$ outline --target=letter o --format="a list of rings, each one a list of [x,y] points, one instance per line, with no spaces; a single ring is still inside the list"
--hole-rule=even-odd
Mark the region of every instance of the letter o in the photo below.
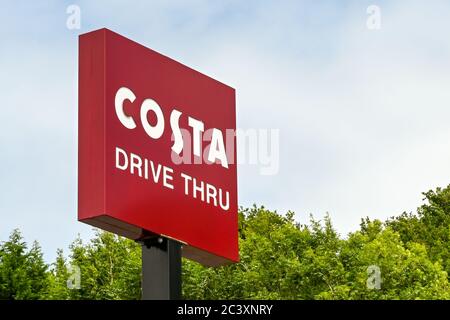
[[[160,107],[154,100],[150,99],[145,99],[141,106],[140,115],[142,124],[144,129],[149,136],[154,139],[157,139],[161,137],[164,131],[164,117],[162,111]],[[157,118],[157,122],[155,126],[151,126],[148,122],[147,115],[149,111],[153,111]]]

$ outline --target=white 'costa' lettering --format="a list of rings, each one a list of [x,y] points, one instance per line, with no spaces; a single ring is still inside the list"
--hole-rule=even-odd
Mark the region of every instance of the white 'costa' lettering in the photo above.
[[[160,106],[154,99],[145,99],[141,105],[140,110],[140,122],[146,133],[151,139],[158,139],[163,135],[165,128],[165,124],[164,115]],[[132,116],[126,114],[124,110],[124,101],[134,102],[136,97],[132,90],[126,87],[122,87],[117,90],[115,97],[115,111],[118,119],[124,127],[131,130],[135,129],[138,126]],[[212,136],[207,159],[214,164],[217,160],[224,168],[228,168],[228,163],[222,131],[212,127]],[[172,109],[170,116],[170,125],[174,138],[174,142],[171,149],[179,155],[182,152],[184,144],[179,122],[182,112]],[[202,154],[202,142],[201,135],[205,130],[203,122],[190,116],[188,118],[188,124],[191,128],[193,133],[192,138],[193,151],[194,155],[199,156]],[[156,124],[152,125],[148,122],[148,115],[151,111],[156,117]]]

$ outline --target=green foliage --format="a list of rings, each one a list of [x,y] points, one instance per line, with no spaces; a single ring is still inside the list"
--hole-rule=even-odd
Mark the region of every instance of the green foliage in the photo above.
[[[346,281],[345,294],[341,296],[332,296],[328,294],[322,295],[327,298],[354,299],[448,299],[450,295],[450,288],[448,283],[447,274],[439,263],[434,263],[429,259],[426,249],[422,244],[410,243],[406,245],[402,242],[398,233],[389,228],[379,229],[381,223],[377,221],[368,224],[368,230],[352,233],[344,244],[340,256],[346,269]],[[380,290],[368,289],[367,280],[369,276],[367,267],[372,265],[378,267],[381,272],[381,286]],[[374,235],[374,230],[380,230]]]
[[[0,299],[37,299],[42,298],[48,286],[48,281],[47,266],[44,262],[41,249],[37,242],[34,242],[30,250],[27,250],[27,246],[22,237],[21,233],[16,229],[11,234],[8,241],[4,242],[0,245]]]
[[[385,227],[382,222],[366,220],[361,224],[361,230],[350,234],[346,240],[341,239],[332,226],[330,219],[327,215],[323,224],[311,218],[310,226],[302,226],[294,222],[290,212],[284,217],[261,208],[254,207],[240,212],[241,240],[240,244],[241,262],[235,265],[213,269],[203,267],[193,262],[185,261],[183,277],[183,297],[193,299],[450,299],[450,288],[447,275],[440,262],[430,259],[426,246],[413,242],[403,243],[400,234],[389,227]],[[381,284],[379,290],[369,287],[367,283],[371,266],[379,267],[381,274]]]
[[[66,260],[61,249],[57,250],[57,256],[56,261],[53,265],[49,279],[49,288],[46,296],[45,297],[46,299],[57,300],[66,300],[71,298],[70,292],[68,288],[67,283],[71,275],[68,270]]]
[[[360,229],[343,238],[336,232],[328,215],[320,222],[311,217],[307,225],[297,224],[291,211],[284,215],[257,206],[239,211],[239,229],[240,263],[216,268],[208,268],[183,258],[183,297],[187,299],[450,299],[450,187],[424,193],[426,203],[419,208],[416,214],[406,213],[383,222],[367,218],[362,220]],[[29,251],[19,232],[15,230],[7,241],[0,245],[0,299],[140,299],[141,247],[134,242],[100,230],[88,244],[77,238],[73,243],[67,258],[60,249],[55,262],[49,267],[43,262],[41,250],[36,242]],[[68,284],[74,281],[73,273],[68,270],[69,265],[80,269],[80,288],[69,288]],[[380,286],[372,286],[375,278]]]
[[[70,247],[71,252],[70,257],[70,263],[67,263],[61,251],[58,254],[57,260],[52,271],[53,284],[49,293],[49,298],[54,299],[140,299],[140,280],[141,266],[140,247],[134,242],[107,232],[97,231],[96,235],[86,246],[79,238],[74,241]],[[80,272],[80,288],[69,288],[66,281],[76,281],[70,278],[75,268],[79,268]],[[67,272],[69,264],[72,268],[72,273]]]
[[[434,261],[439,261],[445,270],[450,274],[450,186],[444,189],[438,188],[434,191],[431,190],[423,194],[427,202],[418,209],[416,215],[404,213],[400,216],[395,218],[391,218],[386,224],[399,233],[404,243],[414,242],[423,244],[426,248],[430,257]]]

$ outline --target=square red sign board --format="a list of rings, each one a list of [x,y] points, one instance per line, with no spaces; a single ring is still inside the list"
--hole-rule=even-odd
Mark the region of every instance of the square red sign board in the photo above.
[[[183,243],[183,256],[207,265],[215,266],[239,261],[237,209],[237,177],[235,137],[227,140],[232,142],[231,150],[228,154],[228,169],[219,163],[186,164],[174,164],[171,148],[173,144],[170,118],[174,108],[180,112],[179,127],[189,130],[188,117],[204,122],[205,129],[215,128],[221,131],[225,139],[227,129],[236,130],[235,95],[234,89],[186,66],[107,29],[101,29],[79,36],[79,79],[78,220],[135,240],[151,235],[161,235]],[[126,152],[127,157],[134,155],[153,164],[153,173],[162,165],[172,169],[171,188],[163,186],[160,173],[157,183],[153,178],[145,179],[135,171],[118,169],[117,163],[124,160],[125,156],[118,160],[118,148]],[[145,99],[152,99],[160,106],[164,117],[165,128],[161,137],[155,140],[148,135],[140,121],[140,109]],[[207,202],[197,190],[195,198],[181,174],[195,178],[199,186],[208,184],[228,195],[228,206],[226,210],[212,200]],[[123,111],[137,123],[134,129],[126,128],[119,119],[115,107],[115,96],[121,87],[129,88],[135,95],[135,100],[124,103]],[[208,141],[202,141],[202,150],[207,150]],[[149,116],[148,121],[152,126],[155,120]]]

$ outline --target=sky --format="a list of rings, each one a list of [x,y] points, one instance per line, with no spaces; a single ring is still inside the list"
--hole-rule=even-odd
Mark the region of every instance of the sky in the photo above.
[[[344,1],[340,0],[312,1],[217,1],[199,0],[149,1],[56,1],[4,1],[0,9],[0,232],[0,241],[5,240],[14,228],[19,228],[28,242],[39,240],[47,261],[53,261],[57,248],[65,249],[78,235],[87,240],[94,234],[91,227],[77,221],[77,55],[79,34],[106,27],[185,64],[235,88],[237,97],[237,127],[244,129],[279,129],[279,171],[272,175],[262,175],[260,166],[252,164],[239,165],[239,204],[243,206],[262,205],[279,212],[294,211],[297,222],[308,223],[310,213],[320,220],[328,211],[336,228],[342,236],[358,228],[362,216],[383,219],[416,209],[422,202],[422,192],[450,184],[450,36],[450,1]],[[80,8],[80,29],[67,28],[67,7],[73,4]],[[375,4],[380,10],[380,29],[369,29],[367,7]]]

